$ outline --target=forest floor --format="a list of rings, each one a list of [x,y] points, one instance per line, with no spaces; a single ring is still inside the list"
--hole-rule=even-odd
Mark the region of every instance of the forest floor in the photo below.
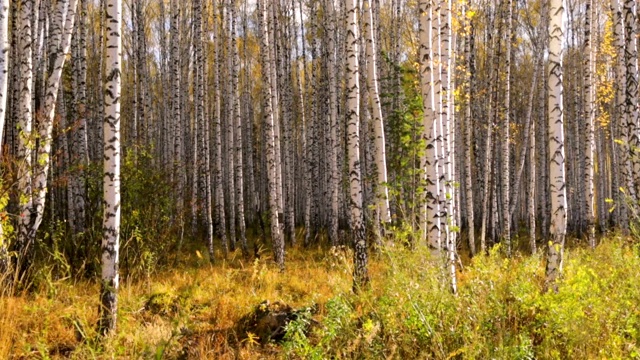
[[[259,259],[245,260],[237,253],[212,265],[195,250],[186,251],[179,266],[160,270],[139,281],[122,280],[119,296],[118,333],[99,342],[96,333],[99,286],[93,282],[64,279],[41,282],[35,290],[15,296],[0,296],[0,359],[111,359],[249,359],[282,358],[320,359],[333,358],[465,358],[537,359],[640,358],[640,247],[627,239],[613,236],[602,241],[596,250],[578,247],[567,250],[563,277],[557,293],[543,293],[544,265],[541,255],[518,255],[506,260],[497,246],[489,255],[476,257],[458,273],[458,294],[452,296],[440,265],[431,259],[427,249],[391,246],[371,257],[370,266],[371,287],[355,295],[351,292],[351,252],[344,249],[293,249],[288,251],[286,272],[280,273],[274,265],[269,252],[265,251]],[[262,344],[255,334],[243,333],[239,325],[243,316],[250,313],[265,300],[282,302],[296,308],[309,308],[288,326],[284,342]]]

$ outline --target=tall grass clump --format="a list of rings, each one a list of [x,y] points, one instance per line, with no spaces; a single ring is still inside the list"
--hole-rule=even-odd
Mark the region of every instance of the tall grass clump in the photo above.
[[[426,261],[430,257],[428,249],[419,247],[412,251],[402,247],[384,249],[380,259],[384,270],[369,292],[356,296],[346,292],[333,297],[324,305],[319,320],[322,325],[305,334],[293,324],[289,327],[288,342],[285,347],[288,355],[295,358],[392,358],[539,359],[640,358],[640,271],[640,246],[627,244],[620,239],[607,239],[594,251],[582,248],[568,251],[558,292],[543,293],[544,270],[542,256],[517,256],[511,259],[504,258],[497,246],[487,255],[475,257],[459,275],[460,283],[458,295],[451,294],[437,261]]]

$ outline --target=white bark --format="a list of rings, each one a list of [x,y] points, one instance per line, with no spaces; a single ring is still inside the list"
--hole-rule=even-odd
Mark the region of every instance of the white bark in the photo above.
[[[9,55],[9,35],[8,31],[9,7],[9,0],[0,0],[0,157],[2,153],[3,142],[2,143],[5,120],[7,109],[7,91],[8,77]],[[8,264],[7,253],[8,244],[4,236],[4,230],[0,222],[0,277],[2,277],[2,272],[7,269]],[[1,207],[0,211],[5,211]]]
[[[237,219],[240,243],[244,257],[248,256],[248,249],[246,235],[244,201],[243,161],[242,150],[243,145],[242,124],[240,109],[240,96],[238,76],[239,74],[239,58],[236,37],[236,14],[234,1],[232,1],[230,14],[231,18],[231,33],[232,63],[232,85],[234,94],[233,113],[235,133],[235,147],[233,150],[234,155],[235,193],[235,200],[237,211]]]
[[[328,152],[329,162],[329,181],[330,201],[329,224],[329,236],[332,247],[339,245],[338,233],[339,211],[339,188],[340,172],[338,164],[338,153],[340,150],[340,141],[338,137],[338,94],[337,65],[338,61],[336,57],[337,53],[335,23],[336,25],[336,14],[334,1],[330,0],[329,10],[330,12],[328,41],[329,61],[327,65],[327,69],[329,80],[329,125],[330,147]]]
[[[183,218],[184,202],[183,198],[186,179],[186,174],[184,168],[184,151],[182,122],[181,101],[181,80],[180,57],[180,39],[178,26],[180,17],[178,0],[171,0],[171,35],[170,39],[171,45],[172,90],[173,140],[173,179],[176,185],[176,200],[177,204],[176,208],[180,223],[182,226]]]
[[[564,120],[563,97],[563,67],[562,63],[564,52],[565,28],[563,21],[564,8],[562,0],[551,0],[549,10],[550,17],[549,30],[549,51],[548,80],[549,94],[548,98],[549,124],[549,162],[551,215],[550,234],[546,272],[547,285],[557,289],[556,281],[562,270],[562,260],[567,218],[567,206],[565,174],[564,130],[563,126]]]
[[[228,249],[228,242],[226,232],[226,224],[225,207],[223,187],[222,144],[221,113],[221,83],[220,79],[221,61],[222,58],[221,53],[219,28],[217,24],[214,24],[213,36],[216,62],[214,76],[214,85],[215,107],[213,130],[215,155],[214,164],[214,186],[215,196],[214,201],[216,205],[216,214],[218,234],[221,240],[222,249],[226,256]],[[217,2],[214,2],[215,9]]]
[[[378,86],[377,56],[376,39],[374,38],[373,19],[372,9],[368,0],[364,0],[363,5],[366,42],[367,72],[367,82],[370,104],[372,108],[372,120],[374,132],[374,157],[377,179],[375,186],[376,197],[375,201],[378,215],[382,223],[387,223],[391,220],[389,208],[389,198],[387,184],[386,156],[384,126]]]
[[[60,26],[63,30],[61,34],[61,42],[55,53],[51,55],[53,64],[53,69],[47,80],[47,90],[45,96],[45,100],[43,116],[40,120],[38,128],[39,136],[39,145],[37,155],[37,162],[35,167],[34,192],[33,204],[35,215],[34,221],[31,225],[30,234],[33,240],[43,218],[47,189],[47,179],[48,171],[51,160],[51,152],[53,125],[56,101],[58,94],[62,73],[66,58],[69,52],[74,25],[76,11],[78,0],[70,0],[64,25],[62,22],[64,18],[61,5],[57,16]]]
[[[440,58],[442,65],[442,74],[441,79],[442,87],[441,129],[441,133],[444,137],[442,146],[444,154],[443,158],[445,162],[443,167],[444,173],[444,203],[446,211],[445,234],[446,234],[447,266],[449,272],[451,289],[453,293],[457,293],[456,262],[456,234],[456,228],[455,185],[455,174],[453,146],[455,138],[453,90],[453,65],[452,7],[451,0],[440,0],[441,22],[440,43],[441,47]]]
[[[269,208],[271,219],[271,231],[274,253],[274,260],[282,272],[284,269],[284,241],[279,220],[279,216],[278,191],[277,165],[280,161],[276,156],[275,125],[274,124],[274,111],[272,107],[273,94],[271,94],[272,88],[270,85],[272,83],[271,74],[271,63],[269,47],[269,34],[267,22],[267,5],[265,0],[260,0],[259,16],[261,31],[261,42],[260,47],[261,51],[263,88],[264,115],[265,119],[264,128],[266,140],[267,175],[269,194]]]
[[[595,147],[594,130],[594,126],[596,115],[596,80],[595,76],[596,56],[596,43],[594,43],[597,20],[597,1],[593,0],[589,0],[587,4],[585,28],[585,40],[584,53],[588,55],[585,60],[585,92],[587,97],[586,102],[585,137],[586,135],[584,155],[584,210],[586,218],[588,239],[589,244],[593,249],[595,246],[595,218],[594,195],[594,151]]]
[[[350,225],[353,233],[354,255],[354,290],[368,283],[367,256],[367,248],[363,218],[363,205],[361,175],[360,142],[360,98],[358,60],[359,55],[358,42],[359,33],[357,16],[358,9],[356,0],[347,0],[346,6],[347,10],[346,60],[347,112],[347,142],[349,173],[350,205]]]
[[[440,182],[439,181],[437,161],[438,157],[438,148],[436,144],[436,131],[435,122],[436,118],[434,76],[434,67],[432,47],[433,31],[433,12],[431,0],[422,0],[419,5],[420,11],[420,55],[421,88],[423,103],[423,137],[426,142],[426,149],[423,164],[425,171],[426,190],[423,226],[428,242],[433,249],[441,249],[438,194]]]
[[[7,93],[9,58],[9,29],[8,25],[9,21],[9,0],[0,0],[0,155],[2,150],[1,143],[3,136],[4,125],[7,107]],[[0,240],[2,237],[2,231],[0,227]]]
[[[35,143],[32,132],[33,124],[33,107],[31,94],[33,87],[32,40],[31,18],[33,11],[33,0],[24,0],[21,5],[19,15],[19,26],[20,34],[18,40],[20,55],[20,72],[18,102],[17,110],[18,114],[18,147],[17,152],[18,168],[17,173],[19,194],[19,210],[20,216],[18,226],[18,247],[22,256],[26,255],[31,244],[29,238],[32,210],[32,158],[31,154]]]
[[[505,56],[505,67],[504,102],[504,106],[501,115],[501,178],[501,190],[502,202],[501,206],[502,210],[502,239],[505,243],[507,256],[511,256],[510,211],[510,194],[509,190],[510,186],[510,145],[509,141],[510,133],[510,99],[511,89],[510,85],[511,77],[511,51],[512,21],[511,17],[512,11],[512,0],[505,0],[505,6],[507,7],[505,20],[507,30],[505,36],[506,45]],[[514,193],[514,197],[519,195]]]
[[[625,101],[626,123],[622,125],[626,127],[628,144],[624,144],[628,151],[627,180],[626,186],[627,190],[627,194],[632,201],[628,202],[631,211],[636,211],[638,207],[635,203],[637,199],[636,194],[636,185],[640,185],[640,153],[636,149],[640,149],[640,140],[637,127],[639,119],[638,104],[638,62],[636,18],[636,0],[624,0],[624,9],[625,43],[624,50],[626,70],[626,84],[625,88],[626,92]]]
[[[617,55],[615,66],[615,83],[616,87],[615,106],[615,119],[613,124],[614,134],[612,138],[616,154],[613,154],[613,158],[617,163],[613,170],[614,181],[613,182],[614,200],[616,204],[617,218],[616,225],[625,233],[628,229],[628,216],[625,195],[620,189],[626,187],[629,182],[630,162],[628,147],[629,140],[628,136],[627,125],[628,109],[626,105],[626,77],[624,27],[624,22],[622,10],[619,0],[612,0],[611,5],[614,18],[614,38]]]
[[[475,235],[475,217],[474,210],[472,156],[472,135],[473,131],[472,110],[472,89],[475,69],[474,68],[474,45],[473,26],[470,19],[465,19],[465,34],[464,41],[465,61],[466,63],[463,84],[463,89],[466,102],[465,106],[464,125],[464,158],[466,197],[466,212],[468,227],[468,239],[471,256],[474,256],[476,252]],[[466,17],[467,8],[463,7],[463,17]]]
[[[106,78],[104,98],[105,106],[104,129],[104,163],[103,192],[104,212],[103,223],[101,293],[100,323],[99,327],[101,333],[105,334],[113,332],[116,326],[117,312],[117,294],[119,283],[118,273],[119,259],[120,215],[121,211],[120,196],[120,161],[121,157],[120,144],[120,108],[122,56],[121,30],[122,22],[122,0],[106,0],[106,53],[105,66]]]

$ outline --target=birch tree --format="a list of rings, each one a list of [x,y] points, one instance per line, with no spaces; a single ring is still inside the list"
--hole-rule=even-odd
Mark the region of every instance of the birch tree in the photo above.
[[[358,14],[357,0],[347,0],[346,7],[347,13],[346,62],[347,110],[346,116],[347,124],[347,144],[349,171],[350,205],[350,224],[352,231],[354,250],[354,291],[368,283],[367,255],[367,247],[363,217],[363,202],[362,195],[360,147],[360,111],[359,102],[360,98],[359,79],[359,52],[358,39],[359,35],[357,14]]]
[[[596,91],[595,87],[596,81],[595,77],[596,55],[595,33],[597,21],[597,1],[592,0],[588,0],[586,6],[585,23],[584,54],[586,54],[585,62],[584,89],[587,97],[586,106],[585,132],[584,167],[584,211],[587,224],[587,233],[589,245],[593,248],[595,247],[595,221],[594,217],[595,213],[594,202],[594,150],[595,146],[594,131],[594,124],[596,116]]]
[[[236,8],[235,1],[232,0],[230,6],[231,25],[232,77],[232,89],[235,94],[232,106],[233,110],[235,145],[233,152],[235,168],[234,169],[236,197],[235,201],[237,209],[237,218],[241,249],[244,256],[248,256],[248,251],[245,222],[244,197],[243,162],[243,153],[242,155],[243,145],[242,122],[240,110],[240,96],[238,76],[239,72],[239,60],[236,37],[237,37],[236,26]]]
[[[19,91],[17,108],[18,116],[18,143],[17,152],[18,168],[17,172],[19,199],[18,239],[17,237],[19,256],[18,261],[20,266],[30,247],[30,228],[32,213],[32,165],[31,154],[35,143],[32,135],[33,125],[33,107],[31,94],[33,87],[32,30],[31,19],[33,11],[33,0],[24,0],[21,4],[18,16],[19,26],[19,35],[18,42],[20,53],[20,75],[18,87]]]
[[[7,110],[7,88],[9,77],[8,78],[9,55],[9,29],[8,25],[9,21],[9,0],[1,0],[0,3],[0,156],[2,155],[3,135]],[[8,241],[5,239],[3,226],[0,222],[0,278],[4,271],[8,269]],[[0,208],[0,211],[5,211],[5,208]]]
[[[377,215],[382,223],[388,223],[390,219],[387,180],[386,157],[384,127],[378,85],[377,59],[376,40],[374,36],[372,9],[368,0],[363,0],[363,6],[365,35],[367,64],[367,84],[370,104],[372,109],[372,120],[374,132],[374,158],[377,181],[374,187],[375,189]]]
[[[51,161],[51,151],[55,108],[64,65],[69,52],[74,26],[75,16],[78,0],[70,0],[67,5],[66,13],[63,5],[64,1],[58,3],[56,18],[56,31],[52,36],[61,38],[54,53],[50,55],[52,62],[52,69],[47,80],[47,88],[44,101],[43,115],[38,124],[39,142],[37,154],[37,162],[35,166],[33,205],[34,216],[30,228],[30,241],[34,242],[36,233],[44,216],[44,208],[48,186],[47,182],[48,172]]]
[[[548,74],[549,150],[550,194],[551,209],[550,236],[546,269],[546,285],[557,291],[556,281],[562,270],[563,249],[565,240],[567,216],[567,201],[566,197],[564,135],[563,80],[563,63],[565,32],[565,26],[563,20],[564,9],[562,0],[550,0],[549,7],[549,53]]]
[[[438,196],[440,189],[437,160],[438,156],[438,149],[436,141],[436,131],[435,122],[436,118],[433,61],[432,43],[433,35],[433,6],[431,0],[422,0],[419,5],[420,15],[420,80],[423,103],[423,137],[426,143],[426,149],[423,164],[425,171],[426,190],[425,194],[424,219],[424,230],[430,246],[435,249],[441,249],[440,235],[439,206]]]
[[[86,169],[89,163],[87,137],[87,64],[86,41],[86,25],[87,9],[86,0],[80,0],[79,7],[80,14],[76,28],[76,51],[74,55],[74,66],[73,73],[75,90],[74,93],[75,114],[76,118],[72,130],[72,143],[71,166],[75,168],[76,172],[76,176],[72,179],[69,190],[72,194],[73,206],[75,216],[71,223],[74,234],[80,234],[86,232]]]
[[[272,99],[273,99],[271,83],[271,63],[269,47],[269,32],[267,24],[267,18],[268,14],[266,0],[259,0],[259,16],[261,32],[261,41],[260,45],[262,66],[263,94],[263,99],[264,127],[266,143],[267,175],[269,196],[268,196],[271,225],[271,232],[275,262],[279,267],[281,271],[284,271],[284,242],[283,235],[281,231],[279,212],[278,197],[277,187],[279,186],[277,175],[277,166],[280,160],[276,155],[274,115],[274,111],[272,107]]]
[[[501,165],[501,181],[502,213],[502,239],[505,243],[507,256],[511,255],[510,213],[509,203],[510,203],[510,149],[510,132],[511,92],[511,61],[512,13],[512,0],[507,0],[503,3],[506,8],[504,20],[506,24],[505,43],[506,41],[505,60],[505,65],[504,102],[501,114]]]
[[[619,0],[611,0],[611,6],[614,19],[614,30],[615,46],[617,54],[615,61],[615,83],[616,87],[615,104],[615,115],[613,127],[614,135],[614,146],[617,154],[613,156],[615,170],[613,172],[613,190],[615,195],[614,199],[616,204],[617,220],[616,225],[625,232],[628,230],[628,217],[625,194],[623,189],[627,187],[630,174],[630,159],[627,145],[629,143],[627,123],[630,107],[627,106],[626,74],[624,21],[623,12]]]
[[[117,296],[119,281],[118,269],[119,265],[120,215],[121,211],[120,196],[120,161],[121,157],[120,140],[120,108],[122,56],[121,28],[122,24],[122,0],[106,0],[106,19],[105,87],[104,98],[105,106],[104,129],[104,165],[103,188],[104,213],[103,218],[102,253],[102,268],[100,298],[100,311],[99,332],[104,335],[114,332],[116,327],[118,301]]]
[[[223,181],[223,165],[221,115],[221,73],[222,59],[220,43],[221,34],[218,25],[214,24],[213,34],[214,48],[214,55],[216,62],[214,73],[214,87],[215,107],[213,119],[214,143],[215,154],[213,174],[215,194],[217,229],[218,235],[221,241],[222,249],[225,254],[228,252],[228,242],[226,232],[226,223]],[[217,2],[214,2],[214,10],[216,7]]]
[[[624,24],[625,30],[624,59],[626,67],[625,103],[626,123],[625,124],[628,144],[626,144],[629,162],[627,166],[627,182],[626,186],[628,195],[631,199],[636,199],[636,185],[640,184],[640,156],[635,149],[640,149],[639,125],[638,98],[638,60],[637,41],[636,0],[624,0]],[[630,210],[635,212],[639,206],[632,201],[629,201]]]
[[[471,92],[475,69],[473,26],[472,19],[467,18],[466,14],[468,5],[464,4],[463,15],[465,19],[464,26],[464,37],[465,65],[463,79],[463,89],[466,103],[464,117],[464,161],[466,193],[466,211],[468,231],[468,239],[471,256],[474,256],[476,252],[475,235],[475,222],[472,173],[472,135],[473,131],[472,126],[472,96]]]

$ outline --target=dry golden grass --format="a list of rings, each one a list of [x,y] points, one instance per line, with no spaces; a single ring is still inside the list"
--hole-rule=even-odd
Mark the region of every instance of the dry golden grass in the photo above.
[[[293,250],[288,251],[286,272],[280,273],[272,263],[271,257],[265,254],[259,259],[245,260],[236,254],[212,266],[194,252],[188,265],[154,274],[148,279],[137,281],[123,281],[119,293],[119,316],[117,333],[105,341],[97,342],[95,327],[97,322],[99,286],[95,283],[64,281],[47,285],[30,293],[0,297],[0,359],[62,358],[83,359],[108,359],[112,358],[135,359],[183,357],[197,359],[240,359],[276,358],[281,356],[280,350],[274,346],[263,347],[247,340],[239,341],[233,328],[238,319],[264,300],[282,301],[294,307],[308,306],[314,303],[321,305],[336,294],[349,292],[351,288],[351,254],[342,250],[330,251],[317,249]],[[159,311],[151,311],[145,308],[146,301],[154,294],[161,296],[167,307]],[[371,265],[372,274],[382,271],[382,265],[374,261]]]

